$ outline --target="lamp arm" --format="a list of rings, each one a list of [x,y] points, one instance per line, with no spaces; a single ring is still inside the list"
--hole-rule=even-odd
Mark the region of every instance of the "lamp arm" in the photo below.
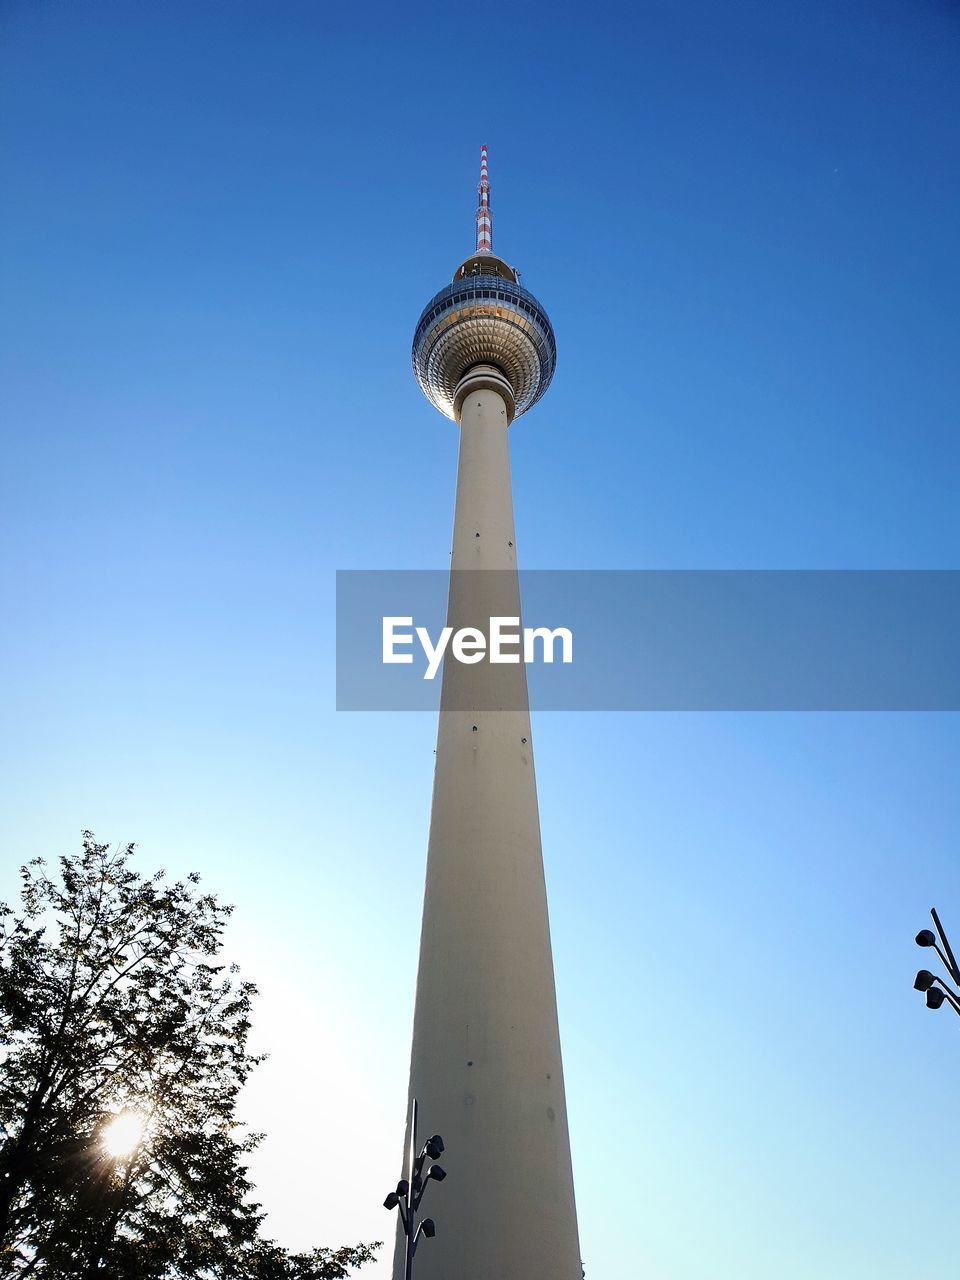
[[[931,915],[944,949],[945,955],[937,948],[939,956],[956,984],[960,985],[960,970],[935,908],[931,908]]]
[[[954,992],[939,977],[935,977],[934,981],[939,984],[944,993],[945,997],[956,1013],[960,1016],[960,1000]]]

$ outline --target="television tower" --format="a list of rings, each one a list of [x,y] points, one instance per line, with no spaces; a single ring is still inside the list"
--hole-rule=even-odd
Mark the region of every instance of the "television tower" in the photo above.
[[[437,1217],[437,1240],[416,1254],[416,1280],[580,1280],[581,1269],[525,672],[522,660],[515,665],[465,664],[448,655],[444,664],[411,1061],[410,1098],[417,1098],[425,1131],[443,1134],[449,1178],[431,1208]],[[447,623],[455,628],[474,624],[488,636],[491,616],[521,616],[507,436],[510,423],[536,403],[548,387],[557,361],[554,334],[543,306],[519,282],[517,271],[493,253],[486,147],[481,152],[476,251],[456,269],[452,282],[427,303],[416,327],[412,355],[416,378],[427,400],[460,426],[460,442]],[[402,1280],[403,1249],[398,1247],[395,1276]]]

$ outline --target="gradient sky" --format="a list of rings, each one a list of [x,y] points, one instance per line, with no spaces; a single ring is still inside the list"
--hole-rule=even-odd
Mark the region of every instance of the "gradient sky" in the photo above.
[[[443,568],[449,550],[457,433],[417,393],[408,350],[418,311],[472,246],[478,144],[489,144],[495,244],[550,309],[560,362],[549,396],[511,432],[520,556],[526,568],[958,568],[960,8],[946,0],[775,0],[731,3],[426,5],[5,0],[0,9],[2,204],[2,778],[5,846],[0,897],[13,895],[20,861],[77,848],[80,828],[140,844],[143,870],[197,871],[237,908],[228,951],[263,988],[255,1036],[273,1055],[246,1092],[246,1116],[269,1134],[254,1167],[273,1232],[290,1246],[386,1237],[394,1224],[379,1205],[399,1169],[435,727],[432,716],[333,711],[333,587],[336,568]],[[934,903],[960,940],[960,720],[952,715],[569,715],[535,718],[537,762],[583,1253],[589,1280],[898,1280],[955,1270],[958,1019],[928,1013],[910,983],[921,956],[911,941]]]

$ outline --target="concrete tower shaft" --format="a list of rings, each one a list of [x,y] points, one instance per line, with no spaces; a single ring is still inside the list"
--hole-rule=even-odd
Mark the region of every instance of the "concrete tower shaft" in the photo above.
[[[437,1238],[415,1256],[416,1280],[580,1280],[580,1260],[525,671],[518,665],[463,664],[450,659],[444,664],[411,1063],[410,1094],[419,1100],[421,1123],[444,1136],[447,1179],[432,1195],[428,1212],[437,1220]],[[517,319],[505,297],[462,299],[446,328],[448,342],[430,338],[436,323],[435,298],[422,315],[414,343],[414,364],[421,387],[432,403],[459,422],[460,436],[448,626],[489,628],[490,617],[521,615],[508,446],[509,422],[542,395],[556,362],[553,333],[542,307],[504,275],[488,274],[482,285],[537,306],[524,339],[516,339]],[[402,1235],[394,1264],[396,1280],[403,1278]],[[498,308],[478,318],[470,306]]]

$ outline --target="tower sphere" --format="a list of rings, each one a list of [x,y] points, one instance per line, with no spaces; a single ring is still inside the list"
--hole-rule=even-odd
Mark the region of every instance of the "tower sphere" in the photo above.
[[[415,331],[412,353],[414,372],[423,395],[448,418],[458,420],[460,403],[456,390],[470,370],[483,365],[486,377],[500,375],[509,385],[510,394],[505,398],[513,417],[524,413],[542,396],[551,381],[556,363],[556,346],[552,326],[541,303],[520,284],[516,270],[492,252],[492,229],[486,163],[486,148],[482,149],[477,221],[477,251],[457,268],[452,283],[433,297],[422,312]]]

